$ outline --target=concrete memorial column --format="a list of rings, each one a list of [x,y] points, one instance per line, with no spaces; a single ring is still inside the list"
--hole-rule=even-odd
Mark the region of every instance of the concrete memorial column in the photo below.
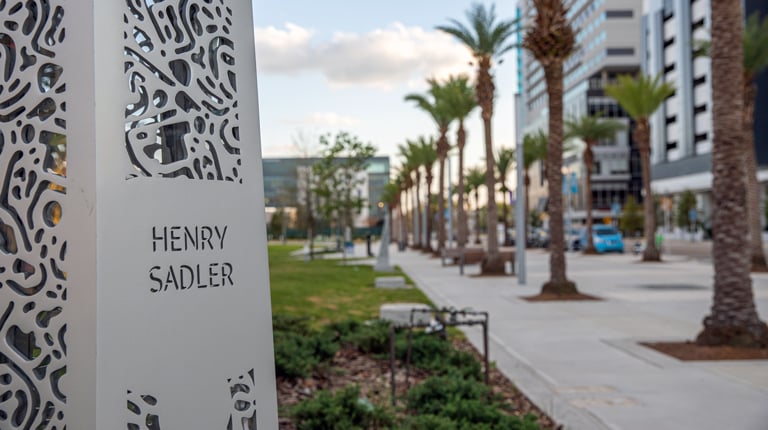
[[[247,0],[0,0],[0,161],[3,174],[0,189],[0,412],[0,429],[29,429],[277,429],[274,369],[251,2]]]

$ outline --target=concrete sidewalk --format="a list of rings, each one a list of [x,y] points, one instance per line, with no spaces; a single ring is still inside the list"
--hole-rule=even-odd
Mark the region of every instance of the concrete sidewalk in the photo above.
[[[390,253],[391,262],[400,266],[436,305],[488,311],[490,315],[491,359],[529,398],[567,429],[677,429],[719,429],[768,430],[768,360],[750,361],[683,362],[639,345],[640,341],[690,340],[698,333],[711,304],[713,276],[711,265],[684,257],[669,256],[663,264],[640,264],[637,257],[630,255],[583,256],[578,253],[568,253],[568,276],[577,283],[579,291],[606,299],[602,301],[529,303],[519,297],[537,294],[548,275],[548,254],[540,250],[528,251],[528,286],[518,286],[516,277],[472,277],[480,268],[470,265],[462,278],[456,266],[441,267],[440,261],[414,251],[399,252],[392,246]],[[768,275],[753,276],[756,300],[761,317],[768,318]],[[480,329],[465,329],[471,342],[481,348]]]

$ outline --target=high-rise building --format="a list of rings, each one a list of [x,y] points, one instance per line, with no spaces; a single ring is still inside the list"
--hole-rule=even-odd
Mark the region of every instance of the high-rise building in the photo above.
[[[623,204],[630,194],[641,200],[641,181],[638,154],[629,131],[630,119],[615,101],[604,93],[605,84],[612,83],[620,74],[636,74],[640,68],[641,60],[640,25],[642,14],[642,2],[637,0],[577,0],[569,11],[569,17],[576,32],[577,49],[564,65],[564,117],[575,119],[587,115],[598,115],[623,122],[628,125],[627,130],[616,134],[614,139],[599,143],[594,149],[595,161],[592,174],[593,216],[599,218],[610,216],[612,207]],[[546,131],[548,118],[548,100],[543,68],[527,53],[524,59],[523,75],[526,106],[525,133],[534,133],[540,129]],[[576,196],[566,196],[573,208],[569,217],[576,222],[585,220],[583,187],[584,169],[581,153],[583,146],[578,146],[564,155],[564,174],[575,175],[580,185]],[[532,181],[529,208],[546,209],[546,191],[543,175],[537,171],[538,181]],[[529,11],[524,11],[524,16],[531,16]]]
[[[675,94],[667,100],[651,119],[652,171],[652,186],[655,194],[675,198],[689,189],[697,195],[697,220],[707,227],[711,212],[712,152],[712,103],[710,59],[697,50],[698,45],[710,37],[710,0],[648,0],[642,21],[643,71],[650,76],[660,76],[676,88]],[[768,139],[768,124],[758,120],[755,128],[759,162],[768,163],[768,148],[759,143]],[[768,12],[768,4],[763,0],[748,0],[744,2],[746,15],[759,11],[764,17]],[[764,90],[759,96],[756,111],[756,118],[764,117],[768,111],[768,99]],[[768,169],[762,168],[758,176],[764,181],[768,180]],[[768,88],[768,77],[764,73],[757,81]]]
[[[303,203],[306,192],[306,183],[304,179],[311,168],[320,159],[314,158],[263,158],[264,191],[265,205],[268,211],[278,208],[294,208]],[[366,203],[355,219],[355,227],[366,227],[378,224],[384,219],[384,210],[378,205],[385,186],[389,180],[390,169],[389,156],[373,157],[368,161],[366,171],[361,174],[361,184],[357,192],[359,197],[365,199]]]

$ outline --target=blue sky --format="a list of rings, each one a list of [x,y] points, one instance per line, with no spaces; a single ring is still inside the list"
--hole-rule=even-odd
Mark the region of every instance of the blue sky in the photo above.
[[[425,79],[431,76],[444,77],[450,74],[466,73],[474,77],[474,68],[467,63],[472,59],[466,48],[450,36],[436,30],[434,26],[447,24],[450,17],[466,23],[465,12],[471,4],[471,0],[392,0],[385,2],[338,0],[315,1],[305,0],[253,0],[262,142],[262,151],[265,157],[299,155],[297,145],[305,150],[317,150],[317,136],[322,133],[346,130],[377,146],[379,155],[390,155],[393,165],[399,165],[397,145],[421,135],[435,135],[436,127],[427,114],[403,100],[407,93],[424,93],[427,88]],[[494,146],[514,147],[514,94],[516,90],[515,57],[509,53],[502,64],[495,67],[497,95],[493,127]],[[467,166],[482,164],[484,155],[483,131],[478,109],[468,122]],[[496,4],[497,15],[504,20],[514,17],[515,1],[506,1]],[[452,129],[451,142],[456,143]]]

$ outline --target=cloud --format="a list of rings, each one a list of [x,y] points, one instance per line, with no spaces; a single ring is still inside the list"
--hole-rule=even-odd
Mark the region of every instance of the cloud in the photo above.
[[[313,31],[288,22],[283,30],[274,27],[256,28],[257,58],[261,69],[266,73],[291,74],[306,72],[321,72],[331,85],[344,87],[360,85],[387,89],[431,76],[442,78],[450,74],[471,73],[473,68],[468,64],[472,59],[469,51],[450,36],[438,31],[427,31],[420,27],[408,27],[397,22],[385,29],[377,29],[364,34],[336,32],[330,40],[321,42],[315,40]]]
[[[338,127],[345,127],[359,124],[360,122],[358,119],[331,112],[315,112],[310,114],[298,121],[299,123],[310,126],[325,127],[337,128]]]

